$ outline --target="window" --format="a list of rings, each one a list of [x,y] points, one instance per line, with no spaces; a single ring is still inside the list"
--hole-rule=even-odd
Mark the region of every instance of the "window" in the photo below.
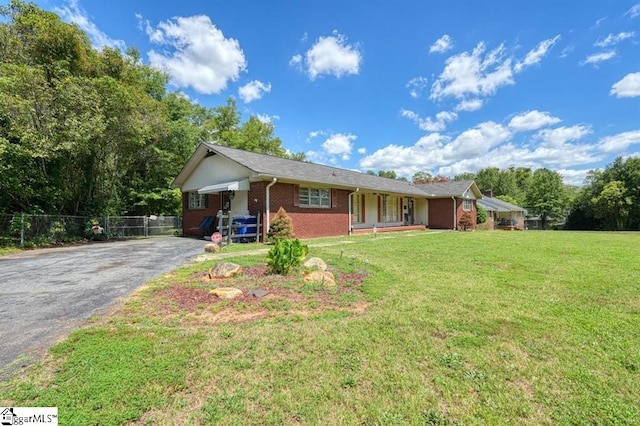
[[[463,210],[466,211],[472,211],[473,205],[471,200],[465,199],[463,201]]]
[[[352,205],[353,223],[361,223],[363,222],[362,213],[362,197],[358,194],[354,194],[353,196]]]
[[[382,198],[382,221],[386,223],[387,222],[396,222],[400,221],[399,216],[399,197],[395,196],[389,196],[383,193]]]
[[[196,192],[189,192],[188,195],[189,199],[188,204],[188,208],[191,209],[205,209],[206,207],[206,194],[199,194]]]
[[[330,189],[326,188],[299,187],[299,201],[300,207],[309,207],[330,208]]]

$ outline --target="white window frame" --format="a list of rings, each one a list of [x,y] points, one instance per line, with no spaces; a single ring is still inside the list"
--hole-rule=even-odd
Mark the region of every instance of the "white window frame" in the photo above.
[[[463,199],[463,211],[472,211],[473,209],[473,205],[472,200],[468,199]]]
[[[400,220],[399,215],[400,197],[396,196],[383,195],[383,222],[399,222]]]
[[[299,206],[303,208],[324,208],[328,209],[331,208],[331,188],[307,187],[299,186]]]
[[[191,210],[202,210],[206,208],[206,194],[200,194],[196,192],[188,192],[188,208]]]

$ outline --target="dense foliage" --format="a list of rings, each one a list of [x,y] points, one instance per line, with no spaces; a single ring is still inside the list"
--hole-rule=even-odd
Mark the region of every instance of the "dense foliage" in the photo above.
[[[279,239],[269,251],[267,255],[266,262],[269,268],[269,272],[272,274],[287,275],[295,268],[301,265],[302,262],[308,254],[308,246],[303,244],[297,239],[293,240],[287,239]]]
[[[267,240],[270,242],[276,242],[283,239],[292,239],[296,238],[293,226],[292,218],[289,216],[284,208],[280,207],[274,216],[271,220],[267,235]]]
[[[568,229],[601,230],[640,230],[640,157],[626,159],[618,158],[602,171],[594,170],[589,173],[584,187],[578,192],[569,215],[567,225]]]
[[[0,213],[24,212],[92,215],[97,214],[175,214],[180,210],[180,193],[169,186],[200,141],[213,141],[223,145],[281,156],[289,156],[273,133],[273,126],[254,117],[242,123],[234,101],[230,99],[226,105],[214,108],[205,108],[191,101],[180,93],[167,91],[168,76],[142,63],[135,48],[124,52],[107,47],[97,52],[86,35],[76,26],[62,22],[56,14],[42,10],[33,4],[13,0],[0,8]]]

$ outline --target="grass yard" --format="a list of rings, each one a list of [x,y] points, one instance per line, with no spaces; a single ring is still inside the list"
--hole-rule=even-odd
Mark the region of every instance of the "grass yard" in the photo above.
[[[188,266],[149,283],[109,318],[96,318],[91,325],[53,348],[45,361],[14,381],[0,384],[0,406],[58,406],[61,424],[363,424],[367,425],[568,424],[640,424],[640,235],[631,233],[495,232],[421,232],[350,237],[339,245],[312,245],[309,255],[323,257],[339,278],[337,288],[305,285],[300,279],[274,279],[253,275],[231,281],[243,289],[269,287],[273,298],[221,302],[208,298],[208,289],[215,285],[204,277],[215,260]],[[264,256],[238,256],[230,259],[254,272],[264,261]],[[187,295],[186,302],[172,296],[178,290]]]

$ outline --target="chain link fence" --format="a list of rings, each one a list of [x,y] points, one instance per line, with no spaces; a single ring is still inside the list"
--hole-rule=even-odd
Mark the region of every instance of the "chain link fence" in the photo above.
[[[118,238],[161,236],[176,236],[182,234],[182,218],[178,216],[117,216],[95,217],[75,216],[15,214],[11,215],[0,215],[0,246],[32,246],[57,244],[87,239],[100,240]]]

